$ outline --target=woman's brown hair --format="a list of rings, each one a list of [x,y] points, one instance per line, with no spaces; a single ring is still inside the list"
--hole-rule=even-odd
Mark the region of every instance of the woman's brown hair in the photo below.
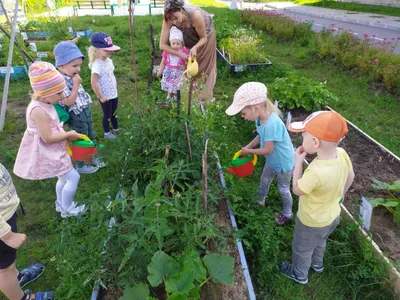
[[[182,10],[184,11],[184,9],[183,8],[179,8],[175,7],[176,8],[171,8],[169,9],[164,11],[164,20],[167,22],[169,22],[171,19],[174,13],[178,12]]]

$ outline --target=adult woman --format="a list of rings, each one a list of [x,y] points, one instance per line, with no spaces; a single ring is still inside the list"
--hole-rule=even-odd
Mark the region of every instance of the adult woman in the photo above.
[[[185,45],[190,51],[190,56],[196,56],[199,64],[199,72],[196,78],[200,78],[204,72],[206,76],[206,87],[202,97],[206,100],[211,100],[216,79],[216,37],[213,23],[211,15],[198,7],[188,4],[184,4],[184,0],[165,0],[164,17],[161,33],[160,42],[160,49],[174,55],[187,59],[186,55],[171,48],[168,44],[169,29],[173,26],[175,26],[182,30]]]

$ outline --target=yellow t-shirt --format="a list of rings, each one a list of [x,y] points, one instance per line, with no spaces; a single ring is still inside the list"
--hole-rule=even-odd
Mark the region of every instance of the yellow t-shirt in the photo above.
[[[340,207],[339,202],[343,194],[344,187],[349,173],[352,171],[352,164],[349,157],[343,148],[337,147],[337,156],[335,159],[323,160],[314,159],[305,171],[303,175],[298,181],[298,187],[306,194],[299,197],[299,209],[297,215],[300,221],[305,225],[311,227],[325,227],[332,223],[340,214]]]

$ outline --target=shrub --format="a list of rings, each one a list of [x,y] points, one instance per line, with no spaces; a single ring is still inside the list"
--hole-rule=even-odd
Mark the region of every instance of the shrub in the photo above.
[[[279,101],[279,105],[281,108],[290,109],[301,107],[309,111],[321,109],[324,106],[338,100],[336,96],[329,92],[322,83],[314,81],[304,77],[298,77],[290,74],[288,77],[281,78],[277,78],[269,88],[271,98]]]
[[[233,36],[222,39],[219,43],[219,49],[223,50],[225,54],[233,64],[238,64],[259,63],[263,63],[267,60],[265,56],[261,54],[263,49],[262,40],[255,34],[249,34],[249,32],[244,29],[239,29],[233,33]]]

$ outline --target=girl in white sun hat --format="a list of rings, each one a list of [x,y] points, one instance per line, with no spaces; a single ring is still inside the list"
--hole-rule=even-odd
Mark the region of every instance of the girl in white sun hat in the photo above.
[[[235,93],[232,105],[226,111],[227,114],[232,116],[240,113],[242,118],[255,122],[258,135],[246,146],[242,148],[242,155],[252,154],[257,155],[264,155],[266,160],[261,179],[260,187],[258,191],[259,197],[257,203],[264,206],[267,205],[266,200],[272,180],[276,177],[278,189],[282,199],[282,210],[275,221],[280,225],[284,225],[290,222],[293,218],[292,209],[292,196],[290,190],[290,183],[293,171],[295,160],[294,149],[288,133],[284,124],[279,116],[280,110],[267,98],[267,88],[263,83],[257,82],[249,82],[242,85]],[[259,145],[259,148],[255,148]]]
[[[160,63],[160,69],[157,74],[158,77],[163,77],[161,82],[161,86],[162,90],[168,92],[167,98],[170,103],[174,98],[178,88],[178,86],[182,80],[184,71],[186,67],[186,61],[178,56],[173,55],[163,50],[161,65]],[[190,53],[184,46],[183,37],[183,32],[174,26],[170,28],[169,39],[171,48],[187,55]]]

